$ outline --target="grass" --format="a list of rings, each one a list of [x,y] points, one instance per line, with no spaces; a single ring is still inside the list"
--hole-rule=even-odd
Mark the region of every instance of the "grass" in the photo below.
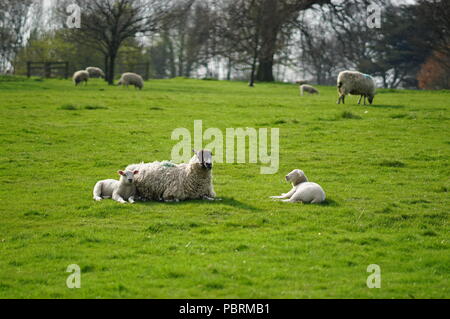
[[[68,80],[18,80],[0,82],[0,137],[2,148],[0,155],[0,195],[2,199],[0,210],[0,298],[422,298],[449,298],[450,255],[449,250],[449,116],[449,92],[380,90],[372,106],[356,105],[357,97],[349,97],[345,105],[337,105],[335,88],[320,87],[321,95],[300,97],[296,86],[285,84],[258,84],[250,89],[245,83],[180,79],[147,81],[142,91],[105,85],[101,80],[90,81],[87,87],[76,87]],[[171,140],[171,132],[178,127],[192,128],[195,119],[203,119],[203,128],[272,127],[280,128],[280,168],[275,175],[259,175],[260,164],[215,164],[214,171],[215,190],[222,201],[169,203],[150,202],[122,205],[110,200],[95,203],[90,196],[96,180],[116,177],[116,171],[133,162],[170,159],[171,148],[178,142]],[[324,205],[290,204],[272,201],[267,197],[285,192],[290,188],[282,177],[293,168],[303,169],[311,181],[320,183],[328,195]],[[368,264],[377,264],[381,267],[382,289],[369,289],[366,285]],[[66,288],[67,268],[72,263],[81,267],[81,289]]]

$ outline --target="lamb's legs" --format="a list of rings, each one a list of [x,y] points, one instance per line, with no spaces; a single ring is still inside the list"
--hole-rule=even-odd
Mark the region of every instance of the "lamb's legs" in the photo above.
[[[293,199],[292,198],[281,200],[284,202],[301,202],[303,201]]]
[[[360,97],[357,104],[359,105],[363,96],[364,95],[360,95]]]
[[[280,196],[272,196],[269,198],[276,199],[284,199],[289,198],[294,194],[296,189],[294,188],[293,188],[287,193],[283,194]]]
[[[366,96],[364,94],[364,105],[366,105]]]
[[[121,196],[117,194],[113,194],[112,199],[121,203],[126,203],[126,202]]]
[[[134,197],[135,196],[130,196],[128,200],[129,203],[134,203],[135,202]]]

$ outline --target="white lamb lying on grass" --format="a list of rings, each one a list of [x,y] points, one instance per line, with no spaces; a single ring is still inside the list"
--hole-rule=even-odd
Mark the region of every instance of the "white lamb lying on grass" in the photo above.
[[[321,186],[313,182],[309,182],[306,176],[302,170],[296,169],[292,171],[285,177],[287,181],[292,183],[293,187],[288,193],[285,193],[280,196],[271,196],[271,198],[276,199],[282,199],[286,202],[292,202],[315,203],[320,203],[324,201],[326,197],[324,191]]]
[[[138,169],[133,171],[127,170],[123,171],[121,170],[117,172],[120,176],[120,180],[109,179],[100,181],[96,183],[94,187],[93,194],[93,198],[98,201],[103,199],[110,198],[121,203],[126,203],[127,200],[130,203],[134,203],[134,197],[136,193],[136,187],[134,183],[134,175],[139,173]]]

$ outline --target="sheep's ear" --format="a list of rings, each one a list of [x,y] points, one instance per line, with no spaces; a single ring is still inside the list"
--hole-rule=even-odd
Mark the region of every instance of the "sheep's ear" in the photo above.
[[[307,181],[307,179],[305,175],[300,173],[298,173],[299,179],[299,183],[302,183]]]
[[[119,169],[118,174],[123,176],[125,174],[121,169],[120,171]]]
[[[132,173],[134,174],[138,174],[139,172],[140,171],[136,170]]]
[[[195,149],[192,149],[193,154],[194,153],[198,153],[197,152]]]

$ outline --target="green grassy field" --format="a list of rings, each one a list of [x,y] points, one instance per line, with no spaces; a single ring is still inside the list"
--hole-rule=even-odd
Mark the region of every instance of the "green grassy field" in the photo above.
[[[357,97],[347,97],[345,106],[335,104],[337,93],[334,87],[319,87],[321,95],[300,97],[296,86],[287,84],[259,84],[250,89],[245,83],[180,79],[147,81],[143,91],[107,86],[102,80],[93,80],[85,87],[74,87],[70,80],[32,80],[0,81],[1,198],[0,227],[0,298],[372,298],[450,298],[449,206],[450,92],[379,90],[372,107],[356,105]],[[170,159],[171,149],[177,142],[170,139],[173,128],[184,127],[193,131],[193,121],[203,119],[203,128],[274,127],[280,128],[280,166],[277,174],[260,175],[260,164],[216,164],[213,170],[215,191],[222,201],[191,201],[179,203],[141,202],[123,205],[111,200],[92,201],[92,188],[97,180],[116,177],[116,171],[133,162]],[[320,183],[327,193],[327,203],[320,205],[289,204],[273,201],[267,197],[290,190],[283,176],[294,168],[303,169],[310,180]],[[66,288],[68,264],[78,264],[81,268],[81,289]],[[381,266],[381,289],[369,289],[366,284],[368,264]]]

